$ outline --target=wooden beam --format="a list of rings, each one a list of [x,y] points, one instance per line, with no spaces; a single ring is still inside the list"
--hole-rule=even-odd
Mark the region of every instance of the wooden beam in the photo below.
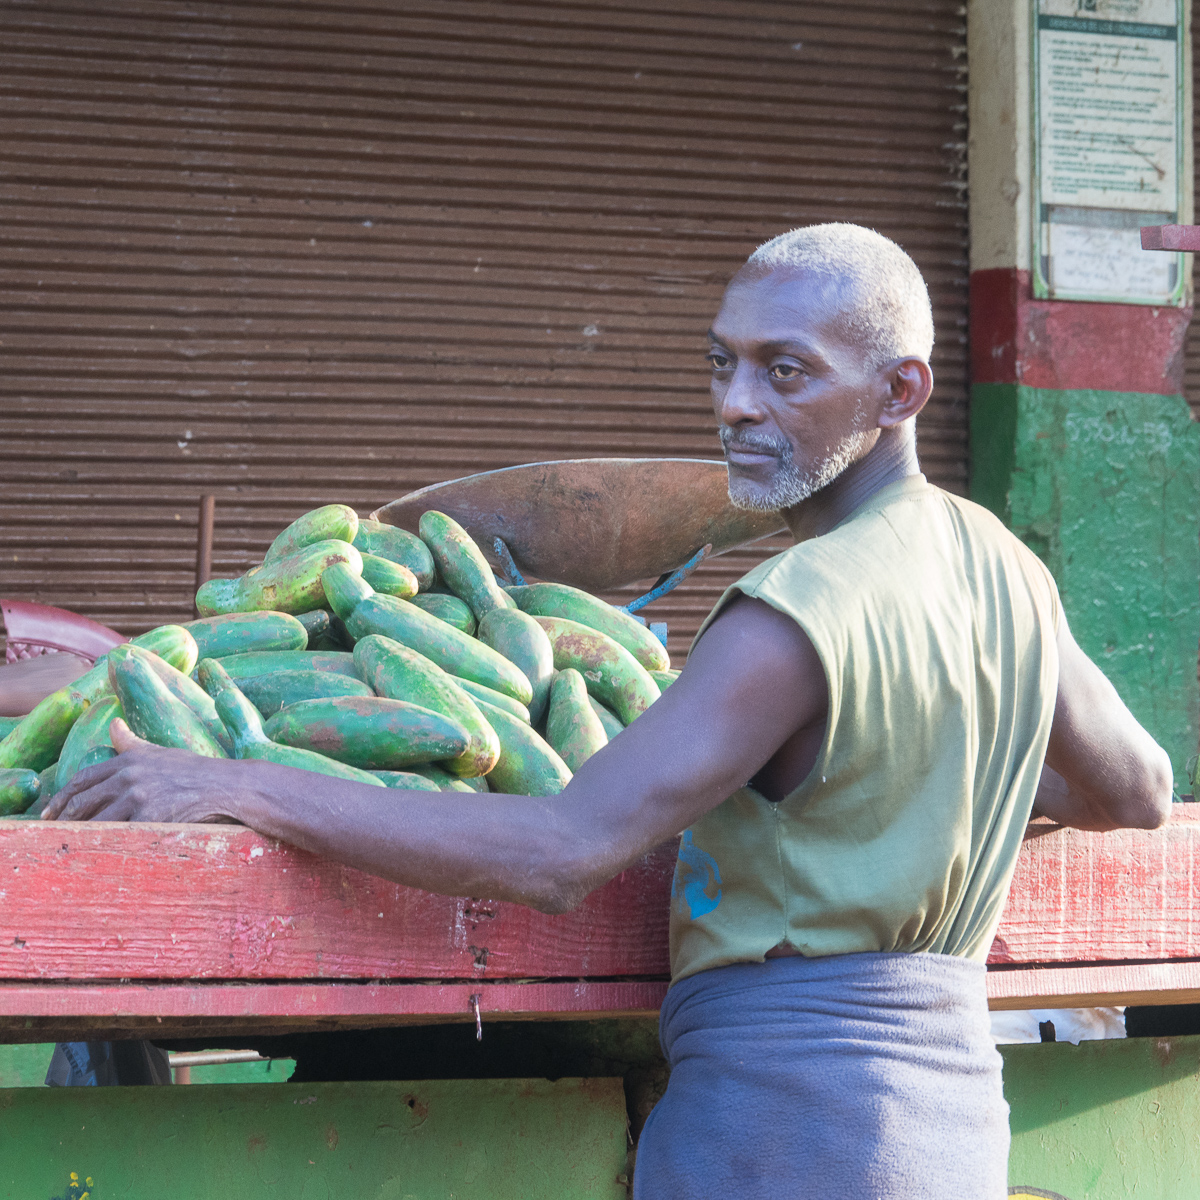
[[[988,976],[989,1008],[993,1010],[1093,1007],[1128,1005],[1163,1005],[1200,1003],[1200,961],[1177,961],[1162,963],[1135,963],[990,970]]]

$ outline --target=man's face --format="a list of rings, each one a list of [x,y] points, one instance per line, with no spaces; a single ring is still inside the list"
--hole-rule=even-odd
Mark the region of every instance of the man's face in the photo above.
[[[798,270],[743,268],[728,287],[710,333],[711,393],[728,464],[730,498],[737,507],[765,511],[791,508],[825,486],[871,449],[878,437],[878,418],[889,389],[885,373],[867,364],[865,355],[840,326],[839,285]]]

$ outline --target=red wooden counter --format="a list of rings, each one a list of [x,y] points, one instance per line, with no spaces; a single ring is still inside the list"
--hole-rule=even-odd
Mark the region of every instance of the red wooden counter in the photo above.
[[[242,827],[0,821],[0,1041],[38,1041],[151,1033],[166,1037],[248,1034],[473,1019],[476,1004],[483,1020],[645,1014],[655,1012],[667,987],[667,922],[674,847],[662,847],[565,915],[547,916],[513,903],[443,897],[399,886],[289,848]],[[1030,827],[990,963],[989,987],[993,1008],[1200,1001],[1200,810],[1187,805],[1163,831],[1086,834],[1037,821]]]

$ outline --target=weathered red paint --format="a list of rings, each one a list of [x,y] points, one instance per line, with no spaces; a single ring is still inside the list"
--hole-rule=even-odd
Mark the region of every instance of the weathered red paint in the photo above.
[[[34,1041],[70,1030],[291,1029],[461,1019],[475,994],[485,1014],[585,1016],[655,1012],[667,987],[667,915],[674,848],[664,846],[594,894],[576,912],[550,917],[517,904],[448,898],[405,888],[303,853],[239,827],[5,822],[0,828],[0,979],[0,1031]],[[1132,995],[1200,1000],[1200,962],[1200,949],[1200,871],[1200,814],[1181,806],[1166,830],[1088,834],[1034,821],[1018,863],[1001,929],[992,951],[989,990],[995,1008],[1067,1004],[1084,995],[1119,1004]]]
[[[1149,226],[1141,227],[1140,238],[1142,249],[1148,250],[1195,252],[1200,250],[1200,225],[1174,225]]]
[[[1033,299],[1029,272],[1005,267],[973,272],[970,282],[971,383],[1017,383],[1030,387],[1054,389],[1087,389],[1172,395],[1183,392],[1183,347],[1192,312],[1190,307],[1161,307]]]

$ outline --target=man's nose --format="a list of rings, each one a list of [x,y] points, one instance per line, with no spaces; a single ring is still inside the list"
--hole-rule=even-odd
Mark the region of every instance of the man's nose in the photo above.
[[[758,424],[765,418],[765,411],[761,402],[760,383],[757,372],[751,364],[739,363],[734,371],[733,376],[723,394],[716,398],[716,415],[723,424],[731,427]]]

